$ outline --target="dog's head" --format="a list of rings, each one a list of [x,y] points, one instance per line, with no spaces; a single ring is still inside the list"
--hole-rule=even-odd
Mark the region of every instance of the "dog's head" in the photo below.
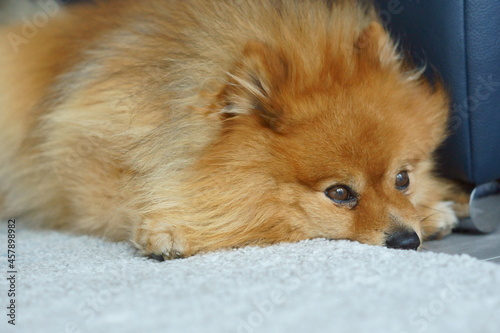
[[[222,136],[213,149],[209,160],[214,170],[223,164],[227,177],[223,180],[227,187],[221,197],[240,196],[230,199],[251,213],[243,229],[258,237],[266,238],[265,233],[273,233],[273,239],[282,241],[318,237],[355,240],[363,243],[400,248],[416,248],[420,245],[422,217],[416,207],[431,196],[433,179],[430,173],[432,154],[445,136],[448,102],[443,89],[438,85],[433,86],[409,71],[396,52],[386,33],[379,23],[373,22],[354,39],[352,45],[339,52],[334,41],[326,42],[322,49],[280,49],[258,42],[249,42],[238,66],[230,75],[231,82],[220,96],[222,113]],[[289,227],[274,231],[280,223]]]

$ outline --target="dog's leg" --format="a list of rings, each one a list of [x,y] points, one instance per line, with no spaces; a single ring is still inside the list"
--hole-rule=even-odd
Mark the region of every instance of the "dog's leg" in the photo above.
[[[441,180],[435,180],[435,186],[432,192],[427,195],[427,199],[417,205],[417,208],[422,219],[421,224],[423,234],[425,239],[440,239],[451,233],[452,230],[457,226],[459,218],[469,217],[469,207],[468,205],[469,195],[455,184],[449,181]]]
[[[433,203],[429,203],[429,205],[422,205],[419,212],[422,217],[421,223],[422,233],[425,240],[438,239],[442,238],[450,234],[453,229],[458,223],[458,219],[453,207],[454,202],[448,201],[440,201]]]
[[[161,261],[166,260],[182,258],[191,254],[186,237],[184,237],[185,230],[183,228],[167,222],[166,220],[157,217],[155,218],[145,219],[136,226],[132,231],[131,241],[138,249],[142,254]]]

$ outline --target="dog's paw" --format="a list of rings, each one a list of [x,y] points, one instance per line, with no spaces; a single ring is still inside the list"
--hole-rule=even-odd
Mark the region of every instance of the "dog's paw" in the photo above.
[[[151,220],[144,220],[135,230],[132,238],[132,242],[144,256],[161,261],[184,258],[186,251],[186,242],[178,230],[166,223],[162,222],[158,222]]]
[[[148,258],[151,259],[156,260],[161,262],[167,260],[180,259],[184,258],[184,254],[183,256],[182,253],[176,251],[172,251],[174,252],[170,252],[161,254],[156,254],[152,253],[148,255]]]
[[[457,190],[457,193],[453,194],[453,195],[450,199],[451,202],[452,200],[452,206],[458,218],[465,218],[470,217],[470,208],[469,206],[470,194],[461,190]]]
[[[423,217],[421,224],[423,235],[425,240],[440,239],[450,234],[457,225],[458,223],[458,219],[453,207],[454,203],[450,201],[441,201],[432,206],[426,207],[421,213]]]

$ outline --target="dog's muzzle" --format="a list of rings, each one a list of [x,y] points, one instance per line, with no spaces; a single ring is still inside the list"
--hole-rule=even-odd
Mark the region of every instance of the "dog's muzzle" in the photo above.
[[[399,230],[391,234],[387,239],[385,243],[388,248],[398,249],[413,250],[417,250],[421,243],[418,235],[415,231],[411,230],[403,229],[404,230]]]

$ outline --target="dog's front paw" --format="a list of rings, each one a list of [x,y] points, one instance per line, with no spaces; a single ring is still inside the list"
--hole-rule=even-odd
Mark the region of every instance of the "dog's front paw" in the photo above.
[[[185,239],[182,236],[180,231],[167,223],[147,219],[143,221],[134,231],[132,238],[132,242],[139,250],[141,254],[160,261],[184,258],[186,255],[187,247]]]
[[[429,240],[436,239],[440,239],[451,233],[458,223],[458,219],[453,207],[454,203],[450,201],[444,201],[436,203],[432,206],[426,206],[420,211],[423,218],[421,224],[424,239]]]

